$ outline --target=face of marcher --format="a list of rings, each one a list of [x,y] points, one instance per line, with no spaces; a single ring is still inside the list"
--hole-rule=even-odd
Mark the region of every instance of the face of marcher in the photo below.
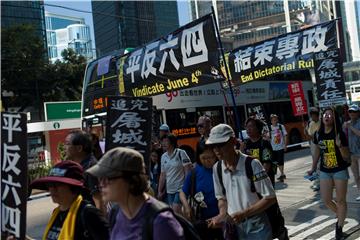
[[[157,163],[158,161],[158,157],[159,159],[157,152],[152,152],[150,158],[151,156],[151,160],[153,163]]]
[[[323,114],[323,124],[326,126],[332,126],[334,122],[334,115],[333,111],[329,110],[326,110]]]
[[[316,122],[319,120],[319,115],[315,113],[312,113],[311,115],[311,119]]]
[[[161,138],[169,133],[167,132],[169,131],[166,131],[160,130],[159,133],[160,138]]]
[[[170,142],[168,138],[164,138],[162,141],[163,150],[167,151],[171,149],[173,149],[173,147]]]
[[[274,125],[275,126],[278,122],[278,118],[277,117],[273,117],[272,119],[271,117],[271,121],[272,125]]]
[[[215,153],[210,149],[206,149],[199,157],[200,157],[201,164],[206,168],[212,168],[216,161],[217,160],[216,157]]]
[[[350,119],[353,120],[357,120],[359,117],[359,112],[350,110],[348,111]]]
[[[105,202],[112,201],[116,202],[119,198],[119,196],[123,196],[124,194],[125,188],[127,189],[126,184],[123,179],[119,178],[108,178],[104,177],[106,178],[100,178],[100,185],[102,197]]]
[[[211,147],[213,147],[213,151],[218,159],[226,161],[230,159],[234,154],[235,149],[234,148],[236,139],[232,137],[227,142],[218,144],[215,144]]]
[[[245,125],[246,131],[247,133],[250,138],[256,138],[260,136],[260,133],[256,126],[255,122],[253,121],[249,121],[246,125],[246,127]]]
[[[62,204],[67,203],[67,201],[73,197],[74,193],[70,191],[70,186],[66,184],[60,183],[49,183],[48,185],[48,189],[53,202],[58,204],[60,205],[64,205]]]
[[[73,160],[78,157],[79,152],[79,148],[80,146],[73,145],[72,142],[72,134],[69,134],[65,139],[64,146],[65,154],[65,158],[69,160]]]

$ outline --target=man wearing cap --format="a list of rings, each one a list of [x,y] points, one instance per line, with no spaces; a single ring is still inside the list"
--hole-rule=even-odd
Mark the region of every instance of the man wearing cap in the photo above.
[[[286,175],[284,173],[284,154],[287,150],[287,132],[284,126],[285,125],[280,124],[279,121],[278,116],[275,114],[271,114],[270,117],[271,124],[269,128],[269,138],[270,138],[273,151],[273,155],[272,158],[273,162],[275,162],[278,167],[280,171],[280,175],[277,179],[282,182],[286,179]]]
[[[311,107],[310,110],[310,117],[311,119],[309,123],[305,126],[304,131],[305,136],[307,136],[310,140],[310,149],[312,157],[312,161],[314,162],[318,160],[316,159],[314,159],[316,146],[313,141],[315,132],[319,130],[320,126],[319,111],[317,107]],[[318,191],[320,188],[320,183],[319,179],[316,179],[311,187],[313,190]],[[319,168],[318,166],[317,172],[319,172]]]
[[[90,167],[96,164],[97,160],[92,153],[92,147],[91,136],[87,133],[83,131],[79,130],[72,130],[67,136],[64,143],[65,147],[66,160],[71,160],[81,164],[81,165],[85,171]],[[104,206],[105,206],[102,200],[98,185],[98,179],[88,174],[84,175],[85,180],[84,184],[86,188],[90,190],[90,195],[88,194],[83,196],[89,201],[95,203],[96,207],[100,209],[105,212]]]
[[[276,196],[270,180],[265,171],[261,163],[255,159],[251,161],[251,166],[255,177],[254,182],[256,192],[252,192],[250,186],[250,179],[246,176],[245,165],[246,155],[235,149],[237,141],[233,129],[228,125],[224,124],[220,124],[211,129],[209,138],[205,143],[213,147],[213,151],[220,160],[214,166],[213,176],[215,195],[218,200],[219,210],[220,214],[209,221],[209,227],[216,226],[224,222],[229,221],[235,224],[237,235],[237,239],[272,239],[272,232],[270,223],[265,211],[267,208],[276,203]],[[221,164],[221,183],[217,170],[217,164]],[[262,196],[261,200],[257,194],[258,193]]]
[[[127,148],[119,147],[107,152],[96,165],[87,170],[87,172],[99,178],[102,191],[102,195],[105,201],[117,203],[119,208],[116,214],[116,219],[111,231],[111,240],[126,239],[183,239],[184,233],[183,229],[172,213],[169,211],[164,211],[156,215],[153,221],[153,235],[144,238],[143,226],[148,212],[151,211],[151,207],[159,201],[145,193],[149,187],[145,170],[145,166],[143,158],[141,154],[135,150]]]
[[[360,109],[358,105],[354,104],[349,107],[348,111],[350,118],[350,120],[343,125],[345,125],[345,129],[348,137],[349,147],[351,155],[351,167],[355,180],[355,182],[360,194],[360,117]],[[356,197],[356,201],[360,201],[360,196]]]
[[[53,212],[47,225],[42,239],[51,240],[65,239],[70,240],[95,239],[100,240],[109,238],[108,223],[99,210],[83,199],[80,193],[83,191],[84,186],[83,169],[80,164],[73,161],[64,161],[55,165],[51,170],[48,176],[34,180],[29,186],[33,189],[49,190],[53,202],[59,205]]]
[[[163,136],[168,134],[170,133],[170,129],[168,125],[166,124],[162,124],[159,129],[159,137],[161,140]]]

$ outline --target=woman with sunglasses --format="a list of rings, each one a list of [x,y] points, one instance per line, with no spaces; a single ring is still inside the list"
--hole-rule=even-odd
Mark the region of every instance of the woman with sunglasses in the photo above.
[[[145,164],[142,156],[138,151],[128,148],[118,147],[107,152],[96,165],[87,170],[88,173],[99,178],[102,196],[105,202],[111,202],[115,203],[109,217],[110,226],[111,230],[110,239],[115,240],[166,239],[183,239],[184,231],[180,224],[173,215],[171,211],[166,210],[159,213],[151,220],[153,224],[152,232],[151,236],[145,235],[149,233],[144,227],[151,223],[143,220],[147,219],[148,213],[152,211],[154,205],[158,205],[158,200],[150,196],[146,192],[149,187],[148,178],[145,172]]]
[[[337,220],[335,234],[336,240],[344,238],[342,230],[347,213],[347,205],[346,201],[347,187],[349,176],[348,169],[347,171],[349,157],[350,157],[348,145],[345,135],[341,129],[340,121],[335,111],[331,108],[326,108],[323,113],[319,130],[314,134],[314,143],[316,146],[314,156],[315,161],[313,163],[312,168],[308,173],[310,176],[316,170],[318,159],[320,159],[320,189],[321,197],[327,207],[336,214]],[[334,186],[336,191],[336,201],[333,200],[333,190]]]

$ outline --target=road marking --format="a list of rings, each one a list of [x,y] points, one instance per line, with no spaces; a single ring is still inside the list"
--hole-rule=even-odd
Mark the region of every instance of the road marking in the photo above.
[[[320,200],[316,201],[312,203],[306,205],[298,209],[304,210],[302,209],[306,209],[313,206],[318,204],[319,202],[320,204]]]
[[[344,220],[348,222],[344,225],[343,230],[343,232],[345,232],[356,226],[358,226],[359,223],[354,219],[347,218]],[[335,236],[335,230],[334,230],[329,233],[321,237],[321,240],[329,240],[334,238]],[[358,239],[360,239],[359,237]]]
[[[328,218],[330,216],[322,215],[321,216],[314,218],[306,222],[296,226],[293,226],[289,227],[288,235],[290,236],[310,226],[323,220]]]
[[[337,219],[332,219],[327,221],[309,229],[293,237],[297,240],[305,239],[307,237],[317,232],[318,232],[327,227],[334,224],[336,221],[337,223]]]

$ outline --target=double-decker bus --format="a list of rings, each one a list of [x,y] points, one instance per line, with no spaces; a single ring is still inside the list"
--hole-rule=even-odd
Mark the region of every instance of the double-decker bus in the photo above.
[[[178,138],[179,146],[187,151],[192,156],[199,136],[196,127],[198,117],[205,114],[211,117],[214,125],[221,123],[228,123],[235,127],[234,120],[233,105],[229,90],[224,90],[219,82],[193,88],[185,89],[164,94],[152,97],[159,118],[162,123],[166,123],[170,126],[171,130]],[[290,144],[298,144],[306,140],[303,134],[303,119],[300,117],[294,117],[292,111],[288,90],[288,83],[292,81],[299,80],[303,81],[303,87],[307,103],[313,105],[313,86],[310,75],[308,71],[289,75],[283,75],[267,81],[256,81],[248,83],[232,88],[235,96],[240,127],[243,129],[243,124],[249,113],[249,110],[260,105],[264,111],[265,118],[274,113],[278,115],[281,122],[285,125],[288,135]],[[83,128],[87,128],[97,132],[100,137],[104,137],[104,133],[107,99],[107,95],[119,95],[119,82],[117,73],[119,65],[119,54],[110,55],[110,61],[108,73],[98,76],[97,71],[99,60],[96,60],[88,64],[84,78],[83,93],[82,99],[83,101],[82,110]]]

